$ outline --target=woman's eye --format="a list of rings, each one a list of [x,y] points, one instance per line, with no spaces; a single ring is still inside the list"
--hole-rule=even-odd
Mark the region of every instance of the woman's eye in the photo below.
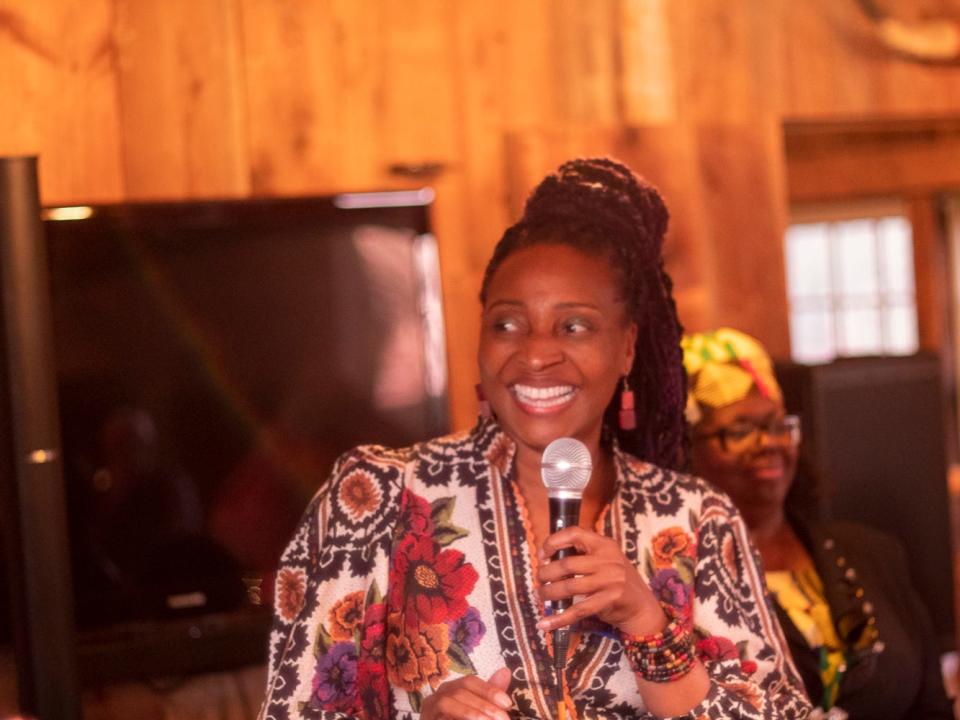
[[[726,428],[726,432],[727,436],[735,440],[742,440],[751,434],[755,429],[754,425],[741,424],[733,425]]]
[[[563,331],[567,334],[578,334],[589,331],[593,329],[593,325],[584,319],[576,318],[565,321],[562,325]]]
[[[515,332],[519,329],[520,325],[516,320],[509,318],[503,318],[499,319],[496,319],[490,324],[494,331],[506,333]]]

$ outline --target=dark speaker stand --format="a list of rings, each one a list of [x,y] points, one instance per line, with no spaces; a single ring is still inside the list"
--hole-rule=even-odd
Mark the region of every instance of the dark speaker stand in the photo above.
[[[61,459],[46,251],[41,223],[36,157],[0,158],[0,380],[0,480],[4,499],[1,518],[6,528],[5,544],[11,581],[15,658],[18,671],[21,711],[44,720],[76,720],[81,717],[77,674],[65,498]]]

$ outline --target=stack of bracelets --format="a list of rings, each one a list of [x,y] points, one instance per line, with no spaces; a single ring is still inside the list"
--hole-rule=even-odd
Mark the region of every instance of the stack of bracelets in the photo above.
[[[665,628],[659,633],[643,636],[621,635],[624,651],[633,669],[645,680],[658,683],[665,683],[677,680],[684,676],[693,668],[695,660],[695,650],[693,633],[690,627],[671,606],[663,605],[669,621]]]

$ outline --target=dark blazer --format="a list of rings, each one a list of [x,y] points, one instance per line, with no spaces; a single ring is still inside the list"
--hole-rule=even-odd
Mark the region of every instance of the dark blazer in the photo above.
[[[805,545],[823,582],[825,595],[840,638],[846,642],[859,638],[866,624],[875,624],[879,632],[879,641],[850,658],[842,680],[836,705],[849,712],[851,720],[953,719],[952,708],[944,693],[938,652],[929,613],[911,584],[905,552],[897,539],[867,526],[846,522],[831,522],[805,527],[794,526]],[[819,670],[819,659],[783,610],[776,606],[793,658],[814,705],[819,704],[823,691]]]

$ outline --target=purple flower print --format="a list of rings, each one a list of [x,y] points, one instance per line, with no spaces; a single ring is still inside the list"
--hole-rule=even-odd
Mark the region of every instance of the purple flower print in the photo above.
[[[354,642],[341,642],[333,645],[329,651],[318,660],[312,685],[313,693],[310,704],[312,708],[323,710],[340,710],[349,707],[352,703],[356,694],[357,662],[356,648]]]
[[[485,633],[485,627],[476,608],[469,607],[464,615],[448,622],[450,642],[456,644],[468,653],[477,646]]]
[[[683,583],[677,570],[673,569],[664,569],[658,571],[653,577],[650,585],[656,597],[663,603],[668,604],[682,612],[685,608],[689,601],[689,588]]]

